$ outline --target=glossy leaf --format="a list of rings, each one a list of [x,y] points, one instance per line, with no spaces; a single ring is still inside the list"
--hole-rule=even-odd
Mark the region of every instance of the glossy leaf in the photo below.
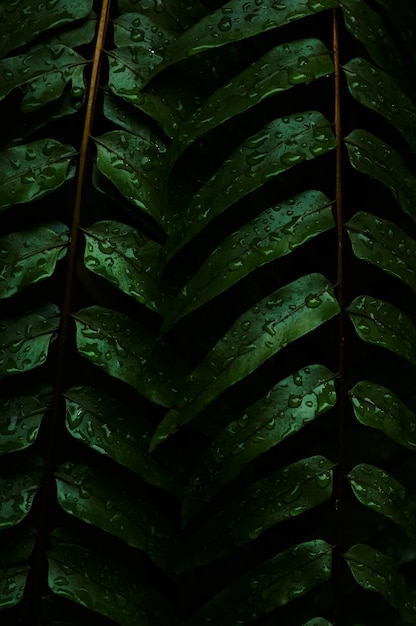
[[[140,303],[155,311],[159,310],[158,268],[161,245],[148,238],[135,228],[119,222],[109,221],[104,221],[95,224],[84,230],[86,241],[84,256],[85,267],[106,279],[127,294],[133,297]]]
[[[329,578],[331,571],[331,546],[323,541],[317,540],[300,544],[277,555],[265,563],[242,575],[211,600],[189,620],[185,622],[186,626],[201,626],[210,621],[219,626],[236,626],[242,623],[249,623],[268,613],[277,607],[282,606],[303,595],[316,586],[322,584]]]
[[[233,480],[250,461],[300,430],[310,422],[333,407],[336,402],[334,374],[320,364],[306,367],[278,383],[260,400],[251,406],[236,420],[231,422],[216,438],[201,457],[186,489],[183,507],[183,516],[185,522],[215,496],[221,488]]]
[[[86,17],[92,9],[92,0],[73,0],[69,3],[65,0],[47,0],[35,7],[32,3],[24,3],[11,0],[1,3],[0,10],[0,58],[11,50],[31,41],[45,31]],[[18,23],[20,28],[14,29],[10,28],[12,23]]]
[[[93,362],[96,366],[104,369],[109,375],[119,379],[130,385],[150,400],[164,406],[169,406],[177,400],[177,390],[175,378],[181,376],[180,363],[175,359],[175,365],[161,363],[158,368],[154,361],[153,353],[156,347],[156,335],[146,326],[116,311],[97,306],[93,306],[82,309],[74,315],[77,331],[76,335],[77,347],[81,355]],[[164,347],[159,343],[160,348]]]
[[[147,141],[140,137],[121,131],[112,131],[95,139],[97,150],[97,167],[119,190],[126,198],[136,206],[152,216],[163,225],[162,212],[158,190],[158,184],[163,162],[163,154],[166,149],[155,142]]]
[[[349,549],[345,556],[346,560],[357,583],[364,589],[380,593],[387,601],[392,606],[398,609],[403,620],[412,624],[416,623],[416,603],[413,595],[408,589],[405,578],[399,574],[397,566],[393,558],[382,553],[367,545],[359,544]]]
[[[174,76],[167,78],[163,85],[157,89],[149,85],[146,91],[140,91],[139,86],[143,81],[143,77],[138,79],[134,63],[139,61],[140,55],[139,51],[134,58],[123,47],[124,52],[113,51],[109,71],[109,87],[112,93],[130,104],[140,109],[156,120],[168,137],[176,137],[184,122],[201,105],[201,97],[188,85],[179,85]]]
[[[0,478],[0,529],[8,528],[17,524],[25,518],[31,509],[36,492],[40,486],[43,474],[43,462],[41,458],[36,457],[26,462],[23,466],[4,472]]]
[[[269,528],[280,522],[299,515],[315,507],[329,499],[332,493],[333,464],[324,457],[316,456],[294,463],[277,472],[269,474],[265,479],[258,481],[245,490],[243,496],[235,497],[205,522],[201,526],[187,541],[181,552],[179,570],[207,564],[229,554],[237,547],[257,538]]]
[[[29,565],[15,565],[6,569],[0,568],[0,610],[6,609],[14,606],[19,603],[24,593],[28,574],[30,569]]]
[[[400,132],[406,141],[416,150],[416,107],[391,76],[362,58],[349,60],[343,67],[351,94],[358,102],[375,111],[390,121]]]
[[[139,414],[115,399],[111,395],[90,387],[74,387],[65,391],[66,409],[66,426],[71,435],[80,440],[93,449],[112,458],[118,463],[130,469],[139,475],[147,482],[157,487],[163,488],[176,495],[180,494],[182,490],[182,476],[178,461],[169,450],[163,450],[162,454],[155,453],[151,455],[147,451],[154,425],[146,416]]]
[[[389,189],[402,208],[412,219],[416,222],[416,213],[414,205],[414,199],[416,192],[416,179],[407,168],[398,152],[375,136],[363,130],[355,130],[347,136],[345,140],[351,163],[356,169],[378,180]]]
[[[167,547],[174,541],[173,532],[165,520],[150,502],[138,497],[129,487],[118,480],[87,466],[68,462],[58,468],[56,475],[58,501],[65,511],[118,537],[131,546],[144,550],[153,561],[163,568],[166,568]]]
[[[157,65],[161,63],[162,57],[158,54],[147,44],[141,45],[135,44],[124,46],[108,52],[110,73],[109,78],[109,86],[114,92],[122,90],[123,95],[128,95],[131,93],[137,94],[146,83],[148,78],[154,71]]]
[[[69,164],[75,153],[74,149],[70,146],[61,144],[53,139],[43,139],[28,144],[14,147],[0,153],[0,169],[2,173],[0,184],[0,211],[18,203],[29,202],[41,198],[63,184],[67,178]]]
[[[416,291],[416,241],[392,222],[374,216],[368,213],[358,212],[346,225],[351,241],[354,252],[358,258],[365,260],[379,267],[388,273],[397,277]]]
[[[254,0],[249,0],[243,4],[238,0],[231,0],[220,8],[205,17],[187,31],[173,43],[158,70],[159,71],[188,57],[210,49],[222,46],[228,43],[232,43],[281,26],[293,21],[337,6],[337,0],[307,0],[306,2],[297,0],[288,0],[276,3],[272,0],[266,0],[260,4]]]
[[[69,230],[67,226],[58,222],[13,233],[0,238],[0,257],[2,264],[0,275],[0,298],[6,298],[21,292],[26,287],[39,281],[44,280],[52,275],[55,269],[57,261],[64,257],[69,239]]]
[[[324,232],[334,226],[330,200],[319,191],[305,191],[260,213],[258,217],[245,225],[225,239],[200,267],[189,282],[170,305],[163,327],[165,331],[178,320],[228,288],[259,267],[289,253],[313,237]]]
[[[258,133],[246,139],[194,196],[184,212],[178,216],[175,231],[168,240],[166,250],[169,258],[187,242],[199,233],[213,218],[223,212],[238,200],[276,176],[302,162],[324,154],[335,147],[336,143],[329,123],[323,115],[315,111],[308,111],[275,120],[266,126]]]
[[[394,306],[386,302],[367,296],[358,296],[347,309],[356,330],[360,338],[367,343],[378,345],[398,354],[412,363],[416,363],[416,329],[410,319]]]
[[[380,385],[367,381],[361,381],[354,386],[349,393],[355,415],[359,422],[368,426],[379,429],[394,441],[401,445],[410,449],[416,449],[416,414],[404,404],[397,395],[390,390]]]
[[[61,96],[64,89],[69,81],[73,81],[73,95],[82,98],[85,91],[82,79],[82,70],[88,61],[68,47],[60,45],[51,45],[40,48],[28,53],[13,57],[7,58],[0,62],[0,73],[5,80],[0,86],[0,99],[2,99],[15,88],[26,85],[25,92],[21,105],[23,111],[30,112]],[[79,78],[79,69],[81,69],[81,82]]]
[[[49,304],[23,316],[15,319],[0,320],[0,378],[31,370],[43,364],[46,360],[50,343],[56,339],[60,319],[58,306]]]
[[[406,488],[389,474],[383,470],[375,466],[363,463],[356,466],[349,472],[348,479],[355,495],[360,502],[366,506],[387,518],[392,520],[404,529],[410,537],[414,538],[416,535],[416,521],[415,517],[416,501],[411,497]]]
[[[176,619],[166,600],[149,585],[139,568],[132,569],[97,552],[76,543],[60,540],[55,530],[48,556],[49,569],[48,582],[51,590],[56,594],[74,601],[100,614],[115,620],[122,626],[157,626],[161,623],[176,623]]]
[[[346,27],[354,37],[363,43],[374,62],[393,76],[403,76],[403,64],[394,42],[379,13],[366,3],[359,0],[339,0],[342,7]]]
[[[230,118],[249,109],[274,94],[291,88],[298,84],[307,83],[333,72],[333,65],[326,47],[319,39],[304,39],[298,41],[286,43],[273,49],[212,94],[183,127],[179,136],[180,146],[173,145],[171,150],[175,155],[196,139]]]
[[[332,626],[332,623],[325,619],[320,617],[312,619],[305,623],[301,626]]]
[[[51,405],[52,395],[52,388],[48,386],[43,386],[35,389],[29,394],[18,396],[13,396],[0,399],[0,456],[10,452],[27,448],[33,444],[37,437],[42,420]]]
[[[113,21],[114,31],[114,42],[117,47],[121,47],[140,44],[143,49],[143,53],[147,52],[151,54],[155,52],[160,55],[164,54],[174,38],[171,31],[166,28],[161,24],[156,23],[152,17],[145,14],[131,13],[124,13]]]
[[[154,447],[188,422],[226,389],[249,374],[265,361],[287,345],[318,327],[336,315],[339,309],[338,303],[334,296],[332,287],[322,275],[312,274],[301,278],[271,294],[237,319],[227,333],[218,342],[201,363],[188,378],[188,383],[182,393],[183,409],[170,411],[158,427],[152,441]]]

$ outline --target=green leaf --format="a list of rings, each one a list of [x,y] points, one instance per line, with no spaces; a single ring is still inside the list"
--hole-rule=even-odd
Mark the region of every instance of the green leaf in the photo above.
[[[174,545],[173,531],[166,521],[150,502],[137,497],[136,493],[123,482],[90,467],[66,461],[64,465],[60,466],[55,474],[56,478],[58,502],[65,511],[118,537],[131,546],[144,550],[152,560],[156,562],[163,570],[167,568],[168,545]]]
[[[404,486],[383,470],[373,465],[365,464],[359,464],[352,469],[347,476],[353,491],[359,502],[387,518],[392,520],[397,524],[402,527],[411,538],[416,538],[416,522],[415,515],[416,503]]]
[[[248,408],[237,420],[233,421],[216,438],[201,457],[186,489],[183,507],[183,517],[185,522],[215,496],[222,487],[232,481],[249,462],[298,431],[317,417],[335,406],[336,400],[334,374],[321,365],[312,365],[302,369],[278,383],[260,400]]]
[[[3,2],[0,6],[0,58],[11,50],[31,41],[44,31],[87,17],[92,8],[93,0],[73,0],[69,3],[65,0],[46,0],[35,7],[32,3],[20,2]],[[12,23],[19,24],[19,28],[11,28]]]
[[[183,489],[181,472],[178,461],[169,450],[164,449],[161,455],[157,451],[151,455],[147,452],[154,426],[153,422],[145,416],[124,405],[108,394],[90,387],[74,387],[65,391],[66,409],[66,426],[71,435],[80,440],[93,449],[112,458],[120,464],[140,475],[145,481],[157,487],[163,488],[174,494],[179,496]]]
[[[160,203],[158,184],[161,174],[161,170],[163,163],[164,146],[155,141],[147,141],[143,138],[121,131],[112,131],[95,139],[97,150],[97,166],[101,173],[105,175],[130,202],[152,216],[163,228],[163,212]]]
[[[46,40],[49,45],[54,45],[61,44],[73,48],[85,45],[91,43],[94,39],[96,33],[97,23],[97,14],[93,11],[91,11],[84,20],[76,23],[74,22],[68,24],[60,27],[58,31],[53,31]],[[32,50],[40,48],[44,46],[46,42],[42,41],[31,48]]]
[[[392,123],[399,131],[412,148],[416,151],[416,107],[391,76],[362,58],[357,58],[351,60],[343,66],[350,92],[357,101],[380,114]]]
[[[27,577],[30,569],[29,565],[17,565],[6,568],[8,569],[0,568],[0,611],[14,606],[19,603],[23,596],[26,584]]]
[[[11,530],[2,532],[3,541],[0,558],[0,610],[7,609],[19,603],[23,596],[30,567],[27,562],[32,552],[35,543],[36,533],[32,528],[19,525]]]
[[[21,466],[3,473],[0,479],[0,529],[8,528],[17,524],[26,517],[32,506],[34,498],[42,480],[44,463],[39,457],[34,457]]]
[[[381,346],[403,357],[412,363],[416,364],[416,329],[410,319],[397,308],[391,304],[378,299],[363,295],[356,298],[347,309],[359,337],[367,343]]]
[[[318,617],[319,618],[314,618],[303,624],[302,626],[332,626],[332,622],[330,622],[324,618]]]
[[[416,214],[414,200],[416,193],[416,179],[407,168],[399,153],[375,136],[363,130],[353,130],[345,139],[351,163],[353,167],[379,181],[388,188],[403,210],[416,222]]]
[[[0,169],[2,173],[2,178],[0,182],[0,211],[17,203],[30,202],[46,195],[64,183],[68,176],[68,167],[76,151],[70,146],[61,144],[53,139],[42,139],[25,145],[14,147],[0,153]]]
[[[79,99],[85,96],[85,90],[82,79],[83,69],[87,63],[85,59],[70,48],[62,45],[49,45],[15,57],[7,58],[0,62],[0,73],[4,80],[0,85],[0,100],[17,87],[26,85],[25,92],[21,105],[21,109],[26,112],[30,112],[48,103],[62,95],[63,90],[69,81],[75,82],[73,89],[77,90],[74,94]],[[81,86],[78,76],[81,68]]]
[[[363,212],[358,212],[346,225],[347,230],[350,237],[354,253],[359,258],[369,262],[379,267],[388,273],[399,278],[416,292],[416,242],[394,223]]]
[[[114,42],[117,47],[140,44],[147,52],[151,54],[155,52],[159,55],[163,56],[174,38],[171,31],[167,29],[162,24],[154,22],[154,15],[150,16],[136,13],[125,13],[113,20],[114,32]]]
[[[406,406],[395,393],[386,388],[371,382],[365,381],[361,381],[353,387],[349,393],[355,415],[359,422],[363,424],[380,430],[397,443],[407,448],[416,449],[416,414]]]
[[[198,53],[251,37],[255,35],[284,25],[296,20],[337,6],[339,0],[287,0],[283,3],[272,0],[265,0],[260,4],[254,0],[249,0],[243,3],[239,0],[231,0],[220,8],[205,17],[188,30],[171,45],[161,65],[157,69],[157,73],[169,66]]]
[[[203,4],[198,0],[193,0],[191,5],[188,0],[164,0],[163,4],[156,4],[152,2],[137,0],[118,0],[118,5],[121,12],[136,12],[141,16],[145,16],[161,28],[170,32],[174,35],[178,35],[184,30],[203,17],[208,12]]]
[[[367,51],[375,63],[395,77],[403,77],[403,61],[390,34],[379,13],[373,9],[361,0],[349,0],[345,1],[341,0],[340,4],[342,8],[346,27],[353,36],[364,44]]]
[[[267,125],[258,133],[246,139],[194,196],[184,212],[177,216],[175,230],[167,242],[166,251],[169,258],[174,254],[203,229],[214,217],[220,214],[244,196],[283,172],[302,162],[324,154],[334,148],[336,143],[330,124],[323,115],[315,111],[307,111],[275,120]]]
[[[357,583],[366,590],[377,592],[381,594],[393,608],[398,609],[403,620],[412,624],[416,624],[416,605],[414,596],[409,590],[404,577],[399,574],[395,560],[367,545],[359,544],[354,546],[344,555],[346,560]]]
[[[164,345],[156,343],[156,334],[143,324],[132,319],[123,314],[113,310],[97,306],[92,306],[83,309],[75,314],[77,347],[81,355],[106,371],[109,375],[121,380],[130,385],[153,402],[166,406],[170,406],[177,401],[177,382],[176,378],[181,379],[181,362],[176,358],[172,363],[167,360],[166,349],[161,363],[155,362],[154,350],[158,346],[162,350]]]
[[[115,93],[123,97],[139,94],[142,88],[154,71],[157,65],[161,63],[162,57],[153,50],[148,44],[144,43],[142,46],[138,44],[121,47],[107,52],[109,60],[109,87]]]
[[[210,518],[187,540],[179,558],[179,571],[196,566],[204,565],[229,554],[237,547],[243,545],[256,538],[275,524],[299,515],[317,506],[331,497],[334,464],[324,457],[315,456],[294,463],[277,472],[269,474],[266,478],[257,482],[245,489],[243,496],[234,498]]]
[[[319,191],[305,191],[260,213],[257,217],[226,238],[210,255],[170,305],[162,328],[165,332],[178,320],[228,288],[259,267],[287,254],[313,237],[333,227],[334,223],[330,200]]]
[[[56,305],[50,304],[39,308],[32,312],[15,319],[0,320],[0,378],[22,372],[28,371],[39,366],[45,362],[50,344],[56,339],[60,319],[59,309]]]
[[[230,118],[249,109],[274,94],[291,88],[298,84],[307,83],[333,72],[333,64],[326,47],[320,40],[311,38],[287,43],[281,46],[274,48],[250,66],[213,93],[208,99],[183,126],[180,133],[178,143],[174,143],[169,154],[172,162],[171,151],[177,159],[178,154],[188,145],[196,139]]]
[[[57,261],[65,257],[70,232],[68,227],[58,222],[23,230],[0,238],[0,259],[2,259],[2,267],[0,275],[0,298],[6,298],[21,292],[26,287],[36,282],[44,280],[53,274]]]
[[[0,456],[10,452],[27,448],[33,444],[37,437],[42,419],[50,407],[52,398],[52,388],[48,386],[43,386],[35,389],[29,394],[18,396],[11,396],[0,399]]]
[[[282,606],[303,595],[318,585],[323,584],[331,575],[331,546],[322,540],[316,540],[299,544],[294,547],[279,554],[268,561],[241,576],[212,599],[189,620],[185,622],[186,626],[199,626],[211,622],[217,626],[236,626],[242,623],[249,623],[270,612],[277,607]]]
[[[86,246],[84,256],[84,262],[86,267],[93,272],[101,276],[132,297],[140,303],[155,311],[159,310],[160,291],[158,287],[158,268],[161,245],[148,238],[135,228],[122,223],[108,220],[97,223],[85,229]]]
[[[226,389],[245,377],[285,346],[320,326],[339,312],[339,306],[331,286],[323,275],[312,274],[303,277],[283,287],[261,301],[237,319],[227,333],[218,342],[201,363],[189,376],[187,384],[182,392],[183,400],[183,408],[179,411],[171,410],[159,425],[152,440],[152,446],[155,446],[188,422]]]
[[[140,573],[139,566],[133,569],[122,564],[84,546],[71,542],[61,540],[54,530],[51,548],[48,553],[49,572],[48,581],[51,590],[56,594],[74,601],[100,614],[115,620],[121,626],[158,626],[162,623],[175,625],[176,620],[171,608],[165,599],[149,585],[144,574]]]

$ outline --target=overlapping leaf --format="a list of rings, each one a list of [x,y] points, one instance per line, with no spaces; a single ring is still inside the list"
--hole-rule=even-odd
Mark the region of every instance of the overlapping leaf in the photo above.
[[[299,371],[275,385],[266,396],[251,406],[236,420],[230,423],[225,430],[218,435],[202,456],[186,489],[183,507],[183,516],[186,521],[212,499],[221,488],[227,484],[252,460],[298,431],[335,405],[336,398],[333,373],[323,366],[311,365]]]
[[[159,309],[158,268],[161,246],[135,229],[125,224],[112,221],[104,221],[95,224],[84,230],[86,241],[86,246],[84,256],[84,264],[90,270],[103,277],[123,291],[151,309],[156,311]]]
[[[228,119],[251,108],[266,98],[274,94],[291,88],[298,84],[309,82],[318,78],[332,73],[333,65],[326,47],[319,39],[305,39],[300,41],[290,42],[274,48],[248,68],[213,93],[208,99],[190,118],[188,122],[183,125],[177,143],[173,144],[169,154],[169,161],[173,161],[172,152],[175,160],[182,150],[190,143]]]
[[[170,411],[158,427],[153,438],[153,447],[188,422],[226,389],[249,374],[266,360],[288,344],[323,324],[337,314],[339,306],[334,296],[332,287],[322,275],[313,274],[303,277],[271,294],[237,319],[229,330],[188,378],[188,382],[182,393],[183,409]]]
[[[83,71],[87,61],[70,47],[59,45],[52,45],[36,49],[32,52],[9,58],[0,61],[0,70],[5,81],[0,90],[0,99],[4,98],[8,93],[17,87],[25,85],[25,93],[21,103],[22,111],[30,112],[60,97],[68,81],[72,82],[72,95],[80,100],[85,94],[85,90],[83,78]]]
[[[264,479],[253,484],[245,491],[244,496],[234,498],[209,519],[191,536],[182,549],[179,564],[179,569],[187,569],[196,565],[204,565],[231,553],[235,548],[255,539],[273,525],[301,514],[329,499],[332,493],[333,463],[321,456],[315,456],[297,462],[269,475]]]
[[[166,349],[163,352],[163,345],[157,343],[155,333],[145,325],[117,311],[97,306],[92,306],[83,309],[74,314],[77,330],[76,340],[80,354],[111,375],[127,383],[152,401],[165,406],[170,406],[176,402],[178,394],[177,384],[183,370],[176,358],[174,364]],[[155,361],[154,352],[158,346],[162,349],[163,355],[159,362]]]
[[[93,388],[84,386],[69,389],[65,391],[66,406],[66,425],[69,432],[76,438],[80,440],[93,449],[112,458],[118,463],[132,470],[150,484],[163,488],[174,494],[179,495],[182,490],[180,464],[178,458],[169,450],[163,450],[162,454],[155,453],[150,456],[148,448],[155,425],[144,415],[139,414],[115,399],[111,395]]]
[[[260,4],[254,0],[249,0],[243,4],[237,0],[231,0],[202,19],[187,31],[171,45],[162,63],[158,69],[159,71],[188,57],[210,49],[226,45],[281,26],[293,21],[319,12],[337,6],[338,0],[307,0],[306,2],[298,0],[288,0],[276,3],[272,0],[266,0]]]
[[[300,544],[275,556],[267,562],[244,574],[207,603],[198,613],[186,622],[186,626],[199,626],[211,621],[220,626],[237,626],[241,621],[249,623],[277,608],[305,594],[311,589],[325,582],[331,574],[331,546],[323,541],[317,540]]]
[[[207,301],[225,290],[259,267],[289,253],[311,238],[331,228],[334,224],[330,200],[319,191],[305,191],[267,210],[225,239],[200,267],[174,300],[170,302],[162,329],[167,330],[174,322],[201,306]]]
[[[31,41],[46,30],[52,29],[64,24],[72,23],[88,16],[92,8],[93,0],[73,0],[70,4],[65,0],[47,0],[36,7],[31,3],[11,1],[5,2],[0,6],[0,58],[11,50]],[[12,28],[13,24],[19,24],[19,28]]]
[[[168,548],[174,541],[174,535],[173,531],[152,504],[134,494],[131,489],[120,481],[115,479],[87,466],[68,462],[57,469],[56,476],[58,501],[65,511],[120,538],[129,545],[144,550],[160,567],[167,568]]]
[[[97,147],[97,167],[120,191],[129,201],[155,218],[163,226],[163,208],[160,203],[160,196],[158,192],[158,187],[165,148],[156,142],[151,142],[126,132],[112,131],[95,139]]]
[[[194,196],[184,212],[177,216],[175,230],[167,242],[166,251],[169,258],[196,235],[214,218],[240,199],[276,176],[302,162],[321,156],[335,147],[336,141],[328,121],[321,113],[314,111],[308,111],[275,120],[266,125],[261,131],[246,139]]]
[[[77,543],[71,538],[62,537],[58,531],[53,531],[52,544],[48,554],[49,569],[47,582],[54,593],[79,603],[95,612],[116,620],[122,626],[157,626],[161,623],[177,623],[175,616],[167,601],[149,585],[139,568],[132,569],[97,552]]]

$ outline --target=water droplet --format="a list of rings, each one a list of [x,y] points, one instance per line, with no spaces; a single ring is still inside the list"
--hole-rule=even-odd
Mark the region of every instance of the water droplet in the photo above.
[[[317,308],[322,302],[321,298],[320,297],[315,295],[316,294],[310,294],[312,295],[308,295],[305,299],[305,304],[310,308]]]

